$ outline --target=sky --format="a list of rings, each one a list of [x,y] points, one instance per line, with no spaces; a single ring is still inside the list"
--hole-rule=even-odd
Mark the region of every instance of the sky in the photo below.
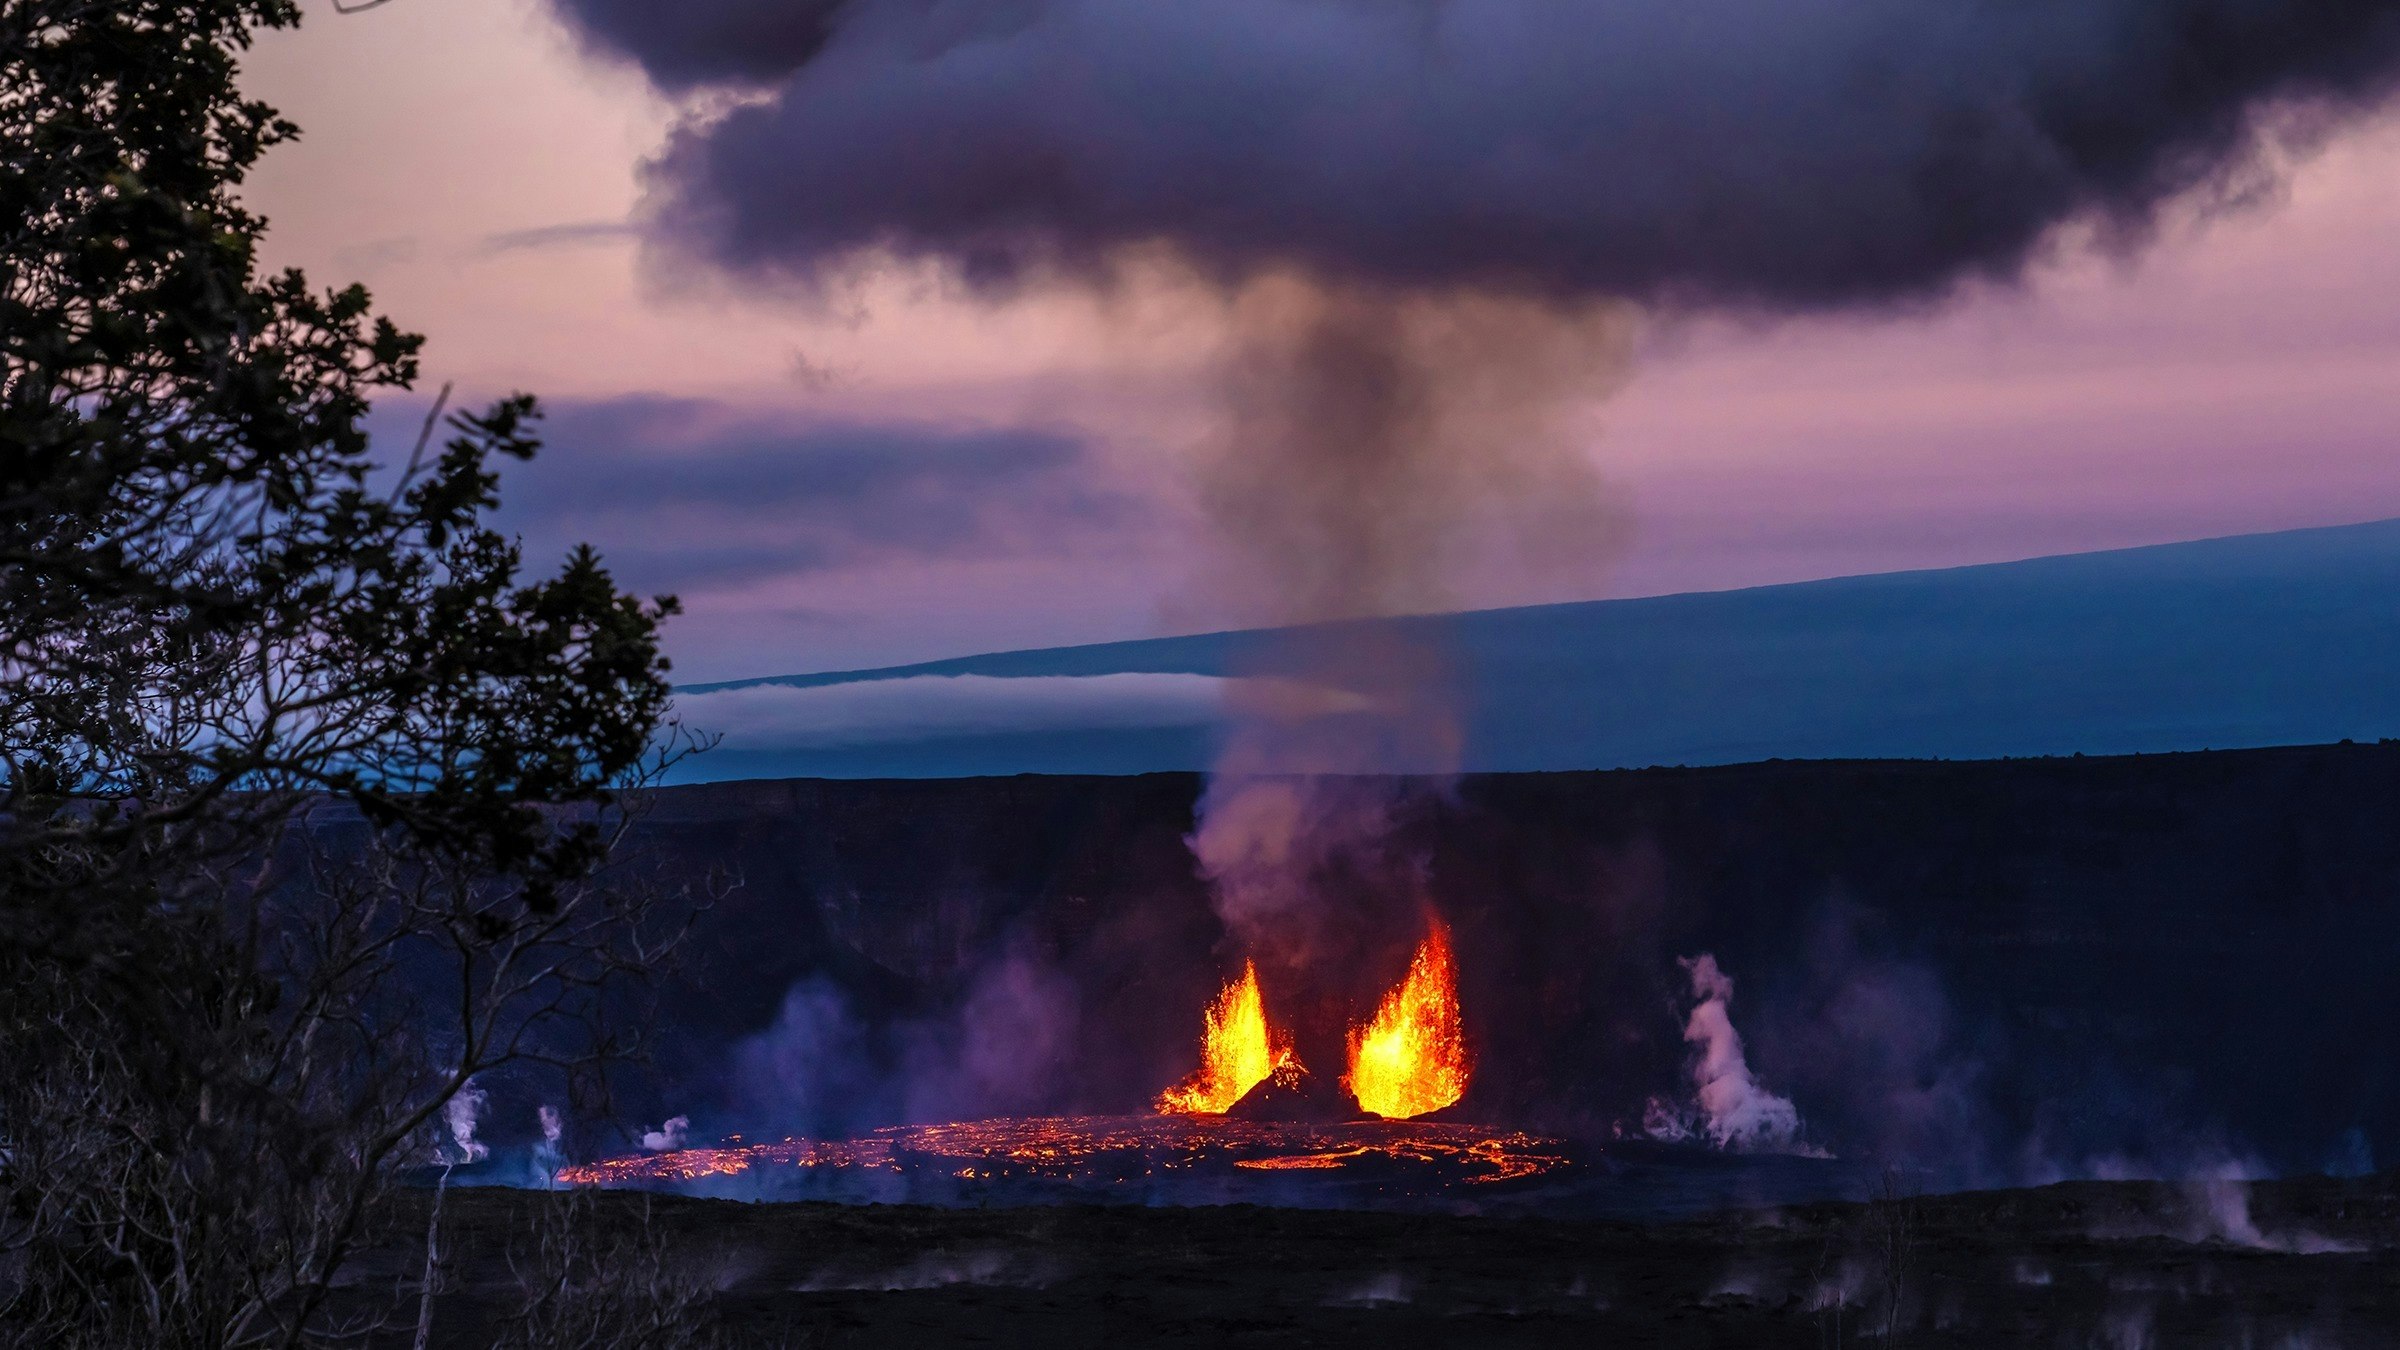
[[[648,243],[632,223],[680,108],[627,63],[592,53],[538,0],[399,0],[347,17],[314,0],[299,31],[265,35],[248,61],[248,85],[305,128],[254,176],[249,199],[271,218],[267,261],[370,285],[386,312],[429,337],[425,389],[380,410],[378,427],[403,436],[445,381],[465,403],[528,388],[552,407],[552,449],[506,481],[508,519],[537,557],[588,539],[635,589],[676,591],[686,607],[668,635],[679,678],[696,681],[892,664],[986,651],[1208,630],[1245,617],[1206,581],[1221,540],[1200,507],[1226,306],[1202,281],[1166,268],[1119,286],[976,292],[930,266],[894,261],[831,293],[713,269]],[[1460,608],[1715,589],[2400,516],[2400,201],[2400,118],[2380,114],[2346,126],[2238,208],[2169,207],[2149,247],[2115,256],[2059,238],[2017,284],[1973,280],[1948,304],[1854,306],[1787,317],[1633,314],[1629,355],[1570,400],[1575,453],[1595,471],[1625,530],[1535,565],[1495,548],[1443,568],[1437,603]]]

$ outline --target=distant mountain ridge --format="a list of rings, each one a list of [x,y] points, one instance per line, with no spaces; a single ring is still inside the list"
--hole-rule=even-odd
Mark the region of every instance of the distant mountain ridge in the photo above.
[[[2400,519],[1934,570],[1860,576],[1739,590],[1490,610],[1384,621],[1445,646],[1455,663],[1469,771],[1561,770],[1797,758],[1961,758],[2142,752],[2328,742],[2400,735]],[[951,776],[1032,772],[1127,773],[1207,767],[1221,728],[1207,700],[1216,680],[1279,673],[1273,633],[1240,631],[982,655],[875,670],[797,675],[689,686],[680,692],[690,722],[726,734],[722,748],[691,762],[685,778]]]

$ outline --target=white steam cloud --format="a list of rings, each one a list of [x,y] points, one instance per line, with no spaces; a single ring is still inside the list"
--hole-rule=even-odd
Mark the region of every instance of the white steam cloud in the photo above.
[[[554,1106],[543,1104],[538,1107],[537,1116],[543,1138],[541,1143],[535,1146],[533,1157],[536,1172],[543,1184],[551,1184],[564,1161],[562,1145],[563,1119],[561,1112]]]
[[[1678,962],[1690,976],[1695,1004],[1684,1029],[1684,1040],[1700,1049],[1692,1070],[1699,1129],[1717,1148],[1741,1151],[1788,1151],[1797,1145],[1801,1123],[1794,1103],[1763,1088],[1746,1059],[1742,1040],[1729,1015],[1734,983],[1719,967],[1712,953]],[[1680,1137],[1685,1130],[1655,1102],[1647,1124],[1653,1134]]]
[[[641,1145],[646,1151],[659,1152],[675,1151],[686,1147],[690,1122],[687,1116],[678,1115],[667,1119],[658,1130],[645,1132],[641,1139]]]
[[[453,1094],[443,1107],[443,1116],[458,1157],[451,1161],[470,1164],[481,1162],[489,1156],[490,1148],[476,1138],[479,1121],[488,1104],[488,1094],[470,1081]]]
[[[2236,1160],[2225,1160],[2203,1169],[2183,1185],[2192,1216],[2190,1228],[2183,1236],[2193,1242],[2219,1241],[2246,1248],[2306,1255],[2358,1251],[2359,1246],[2305,1231],[2268,1233],[2261,1230],[2250,1209],[2250,1182],[2264,1170]]]

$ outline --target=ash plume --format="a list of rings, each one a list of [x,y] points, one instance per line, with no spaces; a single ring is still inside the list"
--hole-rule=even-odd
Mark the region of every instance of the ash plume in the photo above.
[[[1621,538],[1619,515],[1572,434],[1575,398],[1613,383],[1623,368],[1628,324],[1617,306],[1552,307],[1472,293],[1408,296],[1281,275],[1250,285],[1231,302],[1219,397],[1226,421],[1204,469],[1204,497],[1220,548],[1210,596],[1241,621],[1278,629],[1230,689],[1228,729],[1191,844],[1229,926],[1245,949],[1286,966],[1361,955],[1358,942],[1391,926],[1417,892],[1410,860],[1387,854],[1392,817],[1420,787],[1359,774],[1448,775],[1459,768],[1463,746],[1445,654],[1404,625],[1363,621],[1442,608],[1446,583],[1475,537],[1507,539],[1517,564],[1540,569],[1596,560]],[[1329,875],[1348,872],[1372,900],[1345,915],[1325,900]]]
[[[1434,610],[1451,601],[1446,586],[1469,542],[1462,527],[1486,518],[1532,566],[1587,558],[1592,542],[1611,539],[1620,520],[1575,437],[1577,407],[1620,382],[1631,343],[1627,308],[1608,303],[1548,304],[1472,291],[1396,292],[1281,273],[1246,285],[1230,300],[1217,394],[1225,417],[1203,479],[1203,500],[1227,547],[1213,588],[1245,623],[1303,625]],[[1409,670],[1390,682],[1402,689],[1422,686],[1425,672]],[[1379,669],[1385,653],[1359,665]]]

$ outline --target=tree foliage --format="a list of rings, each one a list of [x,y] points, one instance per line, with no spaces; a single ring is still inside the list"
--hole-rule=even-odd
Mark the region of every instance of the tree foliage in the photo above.
[[[237,87],[238,61],[256,32],[299,22],[290,0],[0,0],[0,1205],[0,1323],[52,1341],[170,1344],[303,1343],[326,1336],[326,1295],[365,1227],[373,1189],[422,1149],[444,1106],[478,1071],[609,1052],[604,989],[657,956],[650,906],[596,877],[623,822],[615,791],[655,767],[670,692],[656,634],[674,601],[624,595],[588,548],[539,574],[489,521],[501,463],[533,454],[538,407],[522,395],[428,427],[408,464],[377,464],[363,424],[371,401],[416,382],[421,341],[375,313],[363,288],[322,289],[258,263],[263,222],[239,197],[248,170],[296,129]]]

